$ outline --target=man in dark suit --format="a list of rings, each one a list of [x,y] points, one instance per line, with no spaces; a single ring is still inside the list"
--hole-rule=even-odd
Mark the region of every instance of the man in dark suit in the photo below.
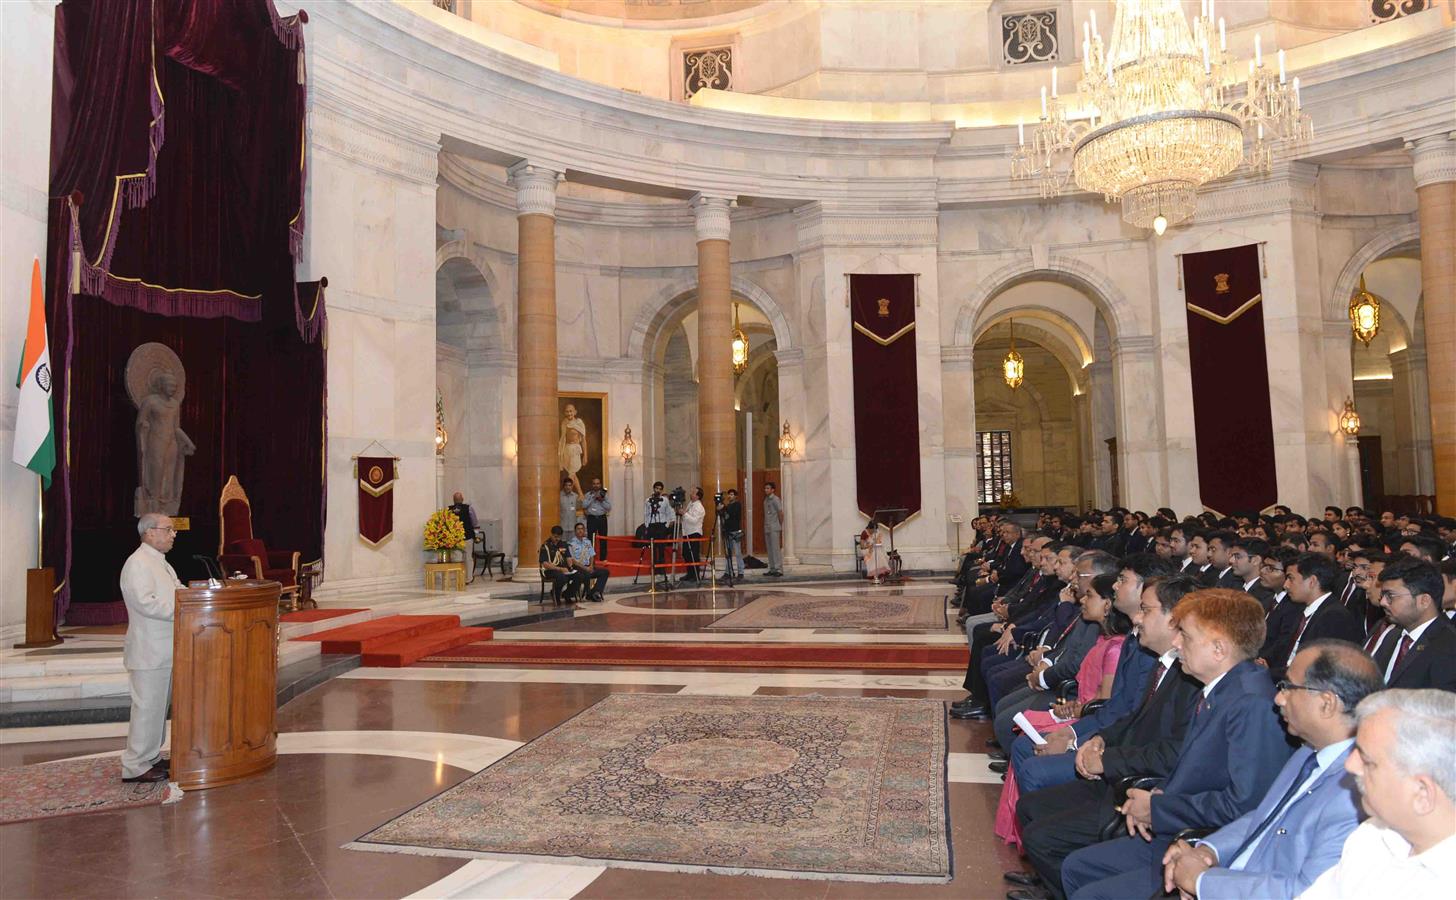
[[[1062,545],[1040,539],[1033,541],[1038,548],[1039,562],[1037,568],[1030,571],[1020,586],[1007,595],[1000,621],[978,623],[968,628],[967,635],[971,653],[963,686],[968,692],[967,698],[952,704],[951,715],[958,718],[986,718],[987,693],[983,673],[983,664],[989,655],[999,655],[996,646],[1003,641],[1008,648],[1020,637],[1037,631],[1047,607],[1056,603],[1057,593],[1066,585],[1057,575],[1063,565],[1068,573],[1073,571],[1069,552]],[[980,710],[972,715],[963,714],[974,710]]]
[[[1339,571],[1333,559],[1313,552],[1301,554],[1287,565],[1285,585],[1289,599],[1302,607],[1301,618],[1297,621],[1289,644],[1274,650],[1272,657],[1265,657],[1272,677],[1281,678],[1303,642],[1323,638],[1334,638],[1360,644],[1365,636],[1364,623],[1332,597]]]
[[[1281,547],[1273,550],[1265,558],[1260,570],[1260,585],[1270,592],[1266,615],[1266,637],[1258,657],[1265,665],[1290,643],[1304,607],[1289,600],[1286,585],[1286,567],[1298,558],[1298,553],[1291,548]]]
[[[1275,689],[1266,671],[1252,661],[1264,639],[1264,612],[1257,602],[1240,592],[1214,588],[1186,596],[1174,615],[1174,643],[1186,672],[1204,684],[1175,766],[1158,791],[1131,789],[1121,809],[1129,836],[1083,848],[1069,855],[1062,868],[1063,889],[1068,897],[1084,900],[1149,896],[1162,885],[1162,859],[1175,834],[1187,828],[1221,827],[1257,806],[1292,751],[1273,705]]]
[[[1117,514],[1113,512],[1103,514],[1100,524],[1095,529],[1096,533],[1090,544],[1091,549],[1101,550],[1115,557],[1122,557],[1126,544],[1126,536],[1122,533]]]
[[[1210,586],[1227,588],[1234,590],[1243,590],[1243,582],[1234,571],[1230,559],[1233,546],[1238,540],[1237,534],[1231,531],[1220,530],[1207,535],[1208,554],[1210,566],[1208,571],[1212,576]]]
[[[1061,891],[1061,866],[1069,853],[1098,841],[1102,829],[1118,816],[1113,809],[1113,784],[1122,776],[1168,774],[1175,764],[1202,685],[1184,673],[1173,649],[1172,617],[1176,606],[1198,586],[1196,580],[1186,576],[1168,580],[1143,592],[1138,615],[1134,617],[1142,643],[1152,651],[1161,653],[1156,667],[1147,680],[1137,710],[1080,741],[1074,757],[1075,774],[1081,776],[1047,788],[1021,794],[1016,808],[1025,852],[1035,871],[1007,873],[1007,880],[1023,887],[1007,896],[1020,900],[1057,896]]]
[[[1375,649],[1374,658],[1389,688],[1429,688],[1456,691],[1456,628],[1441,611],[1440,598],[1443,585],[1439,570],[1427,561],[1409,558],[1393,562],[1382,570],[1379,582],[1379,601],[1395,625]]]
[[[1270,555],[1270,548],[1266,542],[1255,538],[1241,538],[1234,541],[1228,555],[1230,566],[1237,582],[1235,589],[1241,590],[1259,601],[1267,613],[1272,609],[1273,590],[1261,584],[1261,569],[1265,559]]]
[[[1378,669],[1358,647],[1341,641],[1318,641],[1307,645],[1297,656],[1275,698],[1288,733],[1304,743],[1286,763],[1257,807],[1210,835],[1196,842],[1178,841],[1171,846],[1163,858],[1164,887],[1206,900],[1259,897],[1294,898],[1339,860],[1341,848],[1362,817],[1354,779],[1345,769],[1345,761],[1352,751],[1356,731],[1355,708],[1364,697],[1384,688]]]
[[[1030,568],[1023,552],[1023,529],[1014,522],[1003,522],[1000,527],[1001,544],[996,553],[983,564],[985,580],[966,589],[963,596],[962,609],[971,615],[989,612],[994,599],[1005,595]]]

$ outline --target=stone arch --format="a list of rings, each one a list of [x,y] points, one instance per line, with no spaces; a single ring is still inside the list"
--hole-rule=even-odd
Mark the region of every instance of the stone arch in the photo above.
[[[1065,284],[1084,293],[1109,323],[1113,336],[1137,334],[1131,304],[1119,287],[1102,273],[1076,258],[1053,253],[1044,266],[1037,266],[1031,256],[1025,256],[1005,265],[982,279],[979,286],[961,303],[952,334],[952,346],[971,346],[974,342],[980,310],[996,295],[1013,286],[1030,281],[1043,280]]]
[[[1358,286],[1359,277],[1369,265],[1380,259],[1400,251],[1419,249],[1420,245],[1419,223],[1411,222],[1381,233],[1357,250],[1347,262],[1337,278],[1325,312],[1328,320],[1341,320],[1347,317],[1350,298]],[[1406,325],[1413,327],[1413,322]]]
[[[467,326],[470,318],[480,316],[495,329],[494,342],[497,346],[511,346],[515,337],[509,321],[510,306],[501,288],[500,279],[482,251],[467,239],[456,239],[441,245],[436,253],[437,298],[441,278],[450,278],[459,299],[478,301],[469,309],[463,308],[452,314],[446,314],[437,309],[436,318],[437,327],[449,329]],[[466,287],[465,293],[458,292],[462,285]]]
[[[697,281],[695,276],[665,286],[644,303],[638,314],[629,337],[625,356],[630,359],[644,360],[647,349],[658,340],[663,325],[676,317],[697,299]],[[733,276],[730,285],[731,292],[751,304],[764,314],[771,324],[777,348],[781,350],[796,346],[788,318],[779,304],[769,293],[755,283],[739,276]]]

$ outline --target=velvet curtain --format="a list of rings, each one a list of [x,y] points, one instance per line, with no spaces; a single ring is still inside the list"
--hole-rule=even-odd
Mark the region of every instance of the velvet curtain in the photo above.
[[[135,413],[123,384],[125,364],[137,345],[156,340],[176,352],[187,372],[181,424],[198,449],[187,461],[180,515],[192,520],[170,558],[183,577],[199,574],[189,555],[217,553],[217,497],[225,477],[236,473],[253,500],[257,532],[275,549],[299,549],[308,560],[321,557],[324,503],[324,316],[321,284],[296,285],[294,260],[302,244],[305,156],[302,16],[280,18],[269,0],[64,0],[57,11],[53,106],[48,305],[62,471],[45,497],[44,561],[58,572],[58,613],[75,601],[115,602],[120,564],[136,543],[133,495],[137,481]]]
[[[857,507],[867,518],[880,509],[905,508],[912,515],[921,508],[917,364],[915,333],[915,277],[911,275],[850,275],[850,293],[857,491]]]
[[[1278,500],[1258,246],[1248,245],[1182,256],[1200,494],[1202,505],[1221,514],[1265,509]]]

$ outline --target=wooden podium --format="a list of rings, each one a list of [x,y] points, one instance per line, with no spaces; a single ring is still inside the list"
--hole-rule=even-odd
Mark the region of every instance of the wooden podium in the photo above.
[[[281,586],[277,581],[226,582],[221,588],[196,587],[178,588],[174,632],[171,780],[189,791],[231,784],[271,768],[276,762],[276,691],[278,608]]]

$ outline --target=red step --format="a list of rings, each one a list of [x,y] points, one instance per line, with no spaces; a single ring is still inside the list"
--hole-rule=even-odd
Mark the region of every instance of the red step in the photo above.
[[[321,641],[323,653],[362,653],[377,649],[381,645],[397,642],[433,632],[439,632],[461,628],[458,615],[394,615],[301,636],[297,640]]]
[[[431,631],[400,639],[369,641],[364,649],[361,662],[363,666],[388,667],[400,667],[407,666],[426,656],[444,652],[461,646],[492,639],[494,629],[487,627],[457,627],[447,630]]]

